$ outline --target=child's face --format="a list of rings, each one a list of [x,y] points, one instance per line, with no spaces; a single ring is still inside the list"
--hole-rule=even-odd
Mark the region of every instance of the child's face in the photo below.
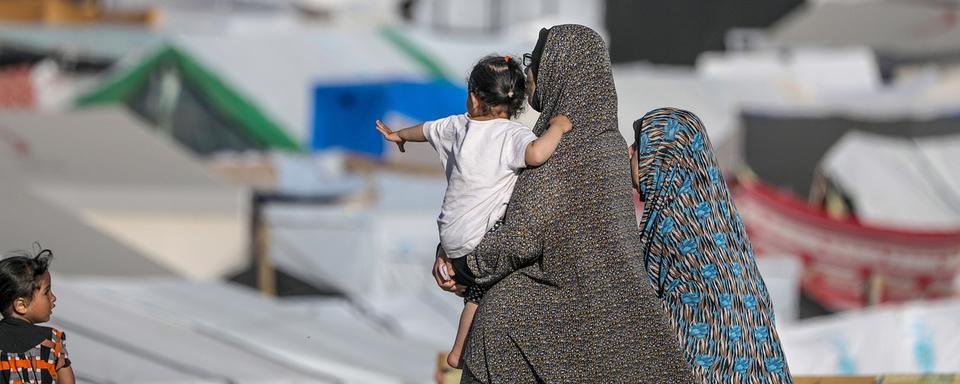
[[[51,276],[49,272],[45,272],[39,279],[38,289],[34,292],[33,296],[29,302],[18,300],[15,304],[16,312],[28,321],[35,324],[49,321],[53,310],[55,306],[56,297],[52,290],[51,283]]]

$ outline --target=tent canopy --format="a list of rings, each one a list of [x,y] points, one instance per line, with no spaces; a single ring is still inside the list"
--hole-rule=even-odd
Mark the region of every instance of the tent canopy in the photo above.
[[[960,163],[960,134],[920,138],[891,137],[856,131],[848,133],[835,144],[826,155],[821,166],[822,172],[852,199],[857,218],[862,222],[881,226],[933,230],[960,230],[960,171],[955,166]]]
[[[125,55],[159,39],[152,30],[140,27],[116,25],[59,25],[16,23],[1,23],[0,28],[0,47],[11,48],[38,53],[47,54],[53,53],[70,55],[84,59],[100,60],[111,62],[119,59]]]
[[[22,181],[15,178],[0,167],[0,175],[5,181],[0,184],[0,227],[0,253],[16,249],[30,249],[33,242],[38,242],[44,247],[53,250],[55,254],[54,271],[66,275],[101,276],[173,276],[172,272],[167,268],[112,238],[107,236],[69,212],[52,205],[38,197],[24,186]]]
[[[956,332],[956,323],[960,313],[960,300],[941,300],[940,301],[918,302],[900,306],[891,306],[840,314],[802,322],[791,326],[783,326],[778,329],[792,375],[843,375],[955,373],[960,370],[960,360],[955,358],[960,351],[960,339]]]
[[[262,297],[259,293],[233,284],[220,282],[187,282],[171,279],[139,280],[91,280],[57,281],[61,291],[69,292],[62,300],[65,307],[58,306],[53,323],[62,324],[68,334],[74,333],[92,335],[91,328],[98,330],[110,329],[112,337],[109,342],[151,340],[144,344],[153,354],[147,357],[157,363],[184,365],[182,372],[196,375],[214,373],[243,382],[268,382],[417,383],[429,382],[436,354],[435,347],[376,331],[366,319],[305,316],[300,310],[286,308],[282,303]],[[71,330],[71,325],[101,323],[98,319],[104,312],[99,308],[113,308],[108,313],[118,312],[122,318],[108,320],[110,328],[101,326]],[[101,355],[92,355],[90,360],[112,361]],[[164,381],[141,376],[144,383]],[[161,331],[144,335],[144,328]],[[80,355],[74,342],[71,352]],[[239,365],[234,369],[226,369],[231,365]],[[197,343],[189,342],[196,337]]]
[[[270,255],[278,268],[304,281],[334,288],[352,298],[377,297],[435,288],[432,278],[423,272],[429,270],[439,239],[436,228],[436,217],[443,194],[445,181],[441,178],[421,177],[398,174],[381,173],[372,178],[378,199],[375,205],[362,208],[337,205],[308,207],[301,205],[272,204],[267,207],[265,215],[271,237]]]
[[[742,215],[756,253],[796,257],[803,262],[804,269],[801,283],[805,293],[829,310],[843,310],[863,307],[869,302],[867,287],[877,284],[880,302],[899,302],[952,296],[956,294],[954,283],[960,262],[960,231],[933,231],[909,230],[868,225],[850,219],[840,220],[829,217],[826,213],[787,193],[775,189],[758,181],[740,183],[733,189],[737,207]]]
[[[908,62],[953,61],[960,60],[960,26],[954,20],[956,11],[948,3],[900,1],[867,1],[863,2],[832,2],[808,3],[781,20],[774,28],[771,38],[773,44],[786,47],[807,46],[867,46],[873,48],[881,58],[897,62]]]
[[[215,69],[209,69],[183,50],[173,45],[165,45],[158,48],[132,67],[122,68],[106,81],[90,92],[79,97],[76,102],[78,106],[124,103],[161,129],[166,131],[187,147],[201,154],[227,149],[254,149],[273,148],[289,150],[299,150],[299,144],[295,141],[254,103],[219,77]]]
[[[15,145],[0,147],[0,170],[14,184],[21,184],[26,195],[58,206],[70,214],[110,235],[158,263],[185,276],[202,278],[221,276],[239,269],[246,263],[245,190],[214,179],[201,164],[163,136],[156,134],[122,108],[99,108],[60,114],[0,113],[0,129]]]
[[[184,34],[173,36],[147,56],[126,60],[133,64],[119,68],[110,80],[77,100],[79,106],[123,102],[197,152],[205,154],[222,150],[264,149],[299,150],[309,145],[315,116],[314,89],[318,86],[351,82],[377,83],[398,81],[422,81],[441,78],[443,74],[411,44],[399,45],[402,37],[372,28],[309,27],[292,33],[288,31],[232,35]]]
[[[825,116],[797,116],[763,113],[747,112],[742,115],[744,130],[744,155],[746,163],[765,182],[789,189],[799,196],[805,196],[809,193],[817,166],[829,149],[846,133],[855,130],[904,138],[916,138],[927,137],[933,140],[940,136],[960,133],[960,118],[954,114],[939,115],[933,118],[924,118],[908,116],[894,119],[873,120],[832,114]]]

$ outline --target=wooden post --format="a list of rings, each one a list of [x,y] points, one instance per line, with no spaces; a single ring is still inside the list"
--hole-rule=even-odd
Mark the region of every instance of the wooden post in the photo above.
[[[867,290],[866,294],[867,300],[866,306],[870,307],[876,306],[881,303],[883,298],[884,282],[883,276],[881,274],[874,270],[869,275],[867,283]]]
[[[251,213],[251,230],[250,234],[251,238],[250,249],[252,255],[252,259],[255,264],[258,290],[265,296],[276,296],[277,292],[276,281],[276,272],[270,259],[269,252],[269,229],[265,224],[263,218],[263,211],[265,198],[258,192],[254,191],[252,196]]]

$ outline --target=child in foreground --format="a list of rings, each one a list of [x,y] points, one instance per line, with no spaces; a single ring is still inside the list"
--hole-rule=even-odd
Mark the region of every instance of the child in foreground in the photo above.
[[[31,257],[25,253],[0,260],[0,310],[4,318],[0,321],[0,383],[5,384],[21,383],[26,384],[74,384],[75,382],[70,360],[65,345],[65,334],[54,328],[37,325],[49,321],[57,299],[52,290],[51,276],[48,270],[52,255],[50,250],[44,249]]]
[[[423,123],[394,132],[377,120],[377,127],[386,140],[396,143],[402,153],[406,142],[428,142],[439,154],[446,174],[447,186],[438,222],[441,242],[438,253],[442,252],[453,263],[454,271],[446,271],[450,278],[467,287],[464,293],[465,305],[461,317],[455,342],[447,360],[452,367],[459,368],[465,340],[484,289],[462,279],[465,273],[455,273],[466,269],[465,259],[504,215],[519,172],[524,168],[542,165],[552,156],[564,134],[572,129],[572,124],[564,115],[553,117],[549,128],[538,138],[531,129],[509,119],[520,115],[527,91],[523,69],[511,56],[489,56],[480,60],[472,70],[468,82],[467,113]]]

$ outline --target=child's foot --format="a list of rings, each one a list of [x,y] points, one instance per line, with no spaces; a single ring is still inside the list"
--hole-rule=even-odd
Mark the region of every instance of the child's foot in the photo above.
[[[452,350],[447,356],[447,364],[453,368],[455,368],[459,369],[460,367],[460,351],[456,350]]]

